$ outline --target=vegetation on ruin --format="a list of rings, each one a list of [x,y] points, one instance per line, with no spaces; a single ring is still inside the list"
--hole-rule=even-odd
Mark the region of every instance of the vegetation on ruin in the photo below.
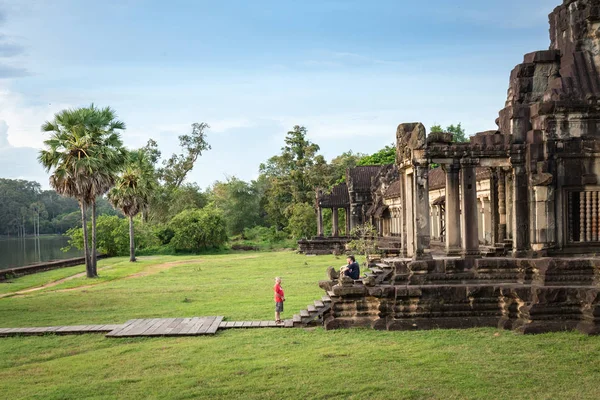
[[[528,336],[493,329],[387,332],[358,329],[327,331],[319,329],[268,329],[220,331],[215,337],[110,339],[98,334],[71,336],[18,337],[0,339],[0,376],[3,398],[196,398],[303,399],[308,398],[493,399],[568,398],[597,399],[597,384],[600,374],[597,361],[600,356],[600,338],[573,333],[559,333]],[[138,263],[129,263],[127,257],[102,260],[98,264],[100,278],[92,281],[79,277],[39,291],[0,299],[0,326],[21,326],[106,323],[120,323],[132,318],[210,315],[223,315],[228,320],[272,319],[272,279],[281,274],[287,299],[284,317],[288,317],[324,294],[315,282],[324,277],[326,267],[343,265],[345,260],[334,256],[308,257],[289,252],[245,253],[219,255],[139,257]],[[5,294],[51,282],[85,271],[83,265],[24,277],[0,285],[0,293]]]

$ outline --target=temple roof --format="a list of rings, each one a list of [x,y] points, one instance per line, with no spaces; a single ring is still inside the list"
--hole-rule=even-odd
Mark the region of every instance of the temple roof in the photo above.
[[[382,168],[384,166],[378,165],[374,166],[359,166],[348,170],[348,182],[354,190],[371,190],[372,178],[375,178]]]
[[[320,199],[319,205],[323,208],[331,208],[335,207],[340,208],[344,208],[349,206],[350,201],[347,184],[343,183],[333,187],[330,193],[324,193]]]
[[[390,198],[399,197],[401,192],[400,180],[396,180],[388,187],[384,195],[385,198]]]
[[[438,167],[429,171],[429,176],[428,180],[429,184],[429,190],[434,190],[438,189],[445,188],[446,178],[445,173],[442,168]],[[489,168],[477,167],[476,170],[476,180],[479,181],[490,179],[491,176]]]

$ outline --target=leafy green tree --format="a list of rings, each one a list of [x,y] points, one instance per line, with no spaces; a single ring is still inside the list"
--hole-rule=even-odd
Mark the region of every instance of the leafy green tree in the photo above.
[[[374,165],[383,165],[394,164],[396,161],[396,148],[394,144],[386,146],[382,149],[375,153],[371,155],[362,157],[358,163],[359,166]]]
[[[109,193],[109,198],[112,204],[121,211],[129,220],[130,258],[130,262],[136,262],[135,252],[134,223],[133,218],[145,208],[148,206],[150,197],[156,185],[156,180],[153,166],[143,150],[139,150],[130,153],[128,161],[124,170],[117,178],[116,185]]]
[[[117,216],[102,215],[98,217],[97,224],[97,230],[98,250],[103,254],[110,256],[123,256],[130,253],[130,239],[129,224],[127,220]],[[136,250],[141,250],[156,246],[160,243],[153,231],[152,227],[147,224],[143,224],[139,221],[135,219],[134,224]],[[69,230],[66,235],[69,237],[69,246],[81,249],[83,248],[83,231],[81,227],[76,227]]]
[[[206,140],[206,135],[205,130],[210,128],[207,123],[192,123],[192,132],[188,135],[183,135],[179,136],[180,145],[184,151],[180,154],[174,154],[168,159],[163,162],[163,167],[159,171],[162,181],[168,186],[177,188],[182,185],[188,173],[192,170],[197,159],[205,151],[211,149],[211,147]],[[149,148],[155,148],[155,143],[149,142],[148,144]],[[160,156],[160,151],[157,155]]]
[[[434,133],[435,132],[447,132],[453,134],[453,143],[464,143],[470,141],[460,123],[456,125],[449,125],[445,130],[439,125],[434,125],[430,128],[430,132]]]
[[[314,207],[307,203],[297,203],[291,206],[291,214],[287,228],[287,230],[293,238],[298,239],[311,237],[315,235],[317,231],[316,215],[315,212]]]
[[[307,128],[300,126],[294,126],[293,130],[288,132],[284,141],[285,145],[281,150],[281,154],[271,157],[267,162],[260,165],[259,171],[268,181],[265,193],[265,202],[264,207],[270,223],[281,229],[287,226],[288,220],[292,214],[291,206],[300,203],[314,203],[315,188],[326,186],[328,182],[327,163],[322,155],[318,155],[319,146],[307,139]]]
[[[87,276],[91,278],[97,276],[95,254],[95,199],[109,190],[113,183],[116,173],[121,167],[124,160],[124,151],[119,132],[126,127],[121,121],[116,120],[114,111],[110,108],[98,109],[92,104],[90,107],[64,110],[56,114],[53,121],[47,121],[42,126],[42,131],[50,133],[50,138],[44,141],[45,148],[41,150],[38,159],[47,171],[51,171],[50,184],[59,194],[74,198],[79,202],[81,213]],[[87,209],[92,204],[92,240],[93,248],[90,254],[87,231]]]
[[[367,157],[367,155],[362,153],[354,153],[350,150],[332,159],[330,163],[330,171],[331,176],[328,187],[334,186],[334,185],[342,183],[346,181],[346,171],[351,168],[358,166],[360,162],[363,158]]]
[[[251,228],[255,226],[260,222],[259,209],[259,198],[256,189],[253,185],[234,177],[228,177],[225,182],[217,182],[213,185],[210,196],[213,205],[221,211],[226,222],[227,230],[230,235],[235,235],[243,233],[245,228]]]
[[[227,235],[224,221],[220,212],[209,207],[199,210],[186,210],[175,216],[169,224],[174,233],[170,243],[176,251],[200,252],[207,249],[221,247],[227,240]]]

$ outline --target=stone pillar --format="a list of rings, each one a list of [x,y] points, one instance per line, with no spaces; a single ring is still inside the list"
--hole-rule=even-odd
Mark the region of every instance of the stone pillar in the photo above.
[[[460,169],[459,165],[446,165],[444,168],[446,175],[446,192],[445,196],[446,204],[445,216],[446,240],[446,253],[450,256],[455,256],[461,254],[460,198],[460,184],[459,173]]]
[[[407,182],[406,175],[403,170],[400,174],[400,197],[399,228],[398,232],[400,236],[401,240],[401,257],[408,257],[407,228],[407,214],[406,212],[407,204],[409,201],[407,194]]]
[[[332,236],[334,237],[338,237],[339,235],[339,227],[338,214],[338,210],[335,206],[332,210]]]
[[[507,226],[506,193],[506,179],[504,170],[500,167],[498,170],[498,212],[499,216],[498,233],[498,237],[496,243],[502,244],[507,238]]]
[[[490,244],[493,245],[499,242],[498,238],[500,225],[499,218],[499,168],[494,168],[491,170],[490,187],[490,196],[489,200],[490,216]]]
[[[429,164],[426,160],[419,160],[414,163],[413,186],[414,199],[413,203],[414,233],[414,238],[415,242],[413,259],[418,260],[431,259],[430,248],[431,234],[430,215],[429,192],[428,180]]]
[[[485,230],[486,228],[484,218],[485,220],[484,209],[484,200],[485,199],[477,197],[478,215],[478,240],[480,244],[485,242]]]
[[[513,177],[512,171],[509,173],[505,174],[506,182],[506,196],[507,218],[507,234],[506,239],[510,239],[511,244],[512,242],[514,229],[513,220],[514,212],[513,208],[514,203],[513,198],[513,190],[514,186]]]
[[[512,212],[513,224],[513,257],[526,257],[529,249],[529,217],[528,213],[529,209],[528,198],[528,182],[525,165],[524,163],[513,163],[513,208]]]
[[[319,205],[317,208],[317,234],[319,237],[323,237],[324,235],[323,222],[323,218],[322,209]]]
[[[476,173],[475,164],[470,160],[464,158],[461,162],[461,181],[462,195],[461,199],[462,207],[462,225],[464,228],[464,233],[462,253],[464,257],[476,257],[480,255],[479,246],[478,219],[478,211],[479,213],[477,198]]]
[[[494,244],[493,237],[493,232],[492,215],[491,202],[489,198],[483,198],[483,238],[485,244]]]
[[[349,207],[345,209],[345,234],[348,238],[350,235],[351,227],[350,223],[351,219],[350,214],[350,209]]]

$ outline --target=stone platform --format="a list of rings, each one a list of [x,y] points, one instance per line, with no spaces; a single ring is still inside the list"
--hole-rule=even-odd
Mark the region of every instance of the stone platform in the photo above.
[[[575,329],[587,334],[600,334],[600,260],[592,258],[584,259],[551,258],[533,259],[490,258],[474,259],[460,259],[452,258],[417,261],[396,258],[383,260],[372,265],[365,278],[355,281],[347,278],[333,279],[335,272],[329,271],[330,279],[319,283],[332,300],[330,310],[322,316],[326,330],[351,327],[369,327],[380,330],[409,330],[447,328],[497,327],[524,333],[537,333],[570,330]]]

